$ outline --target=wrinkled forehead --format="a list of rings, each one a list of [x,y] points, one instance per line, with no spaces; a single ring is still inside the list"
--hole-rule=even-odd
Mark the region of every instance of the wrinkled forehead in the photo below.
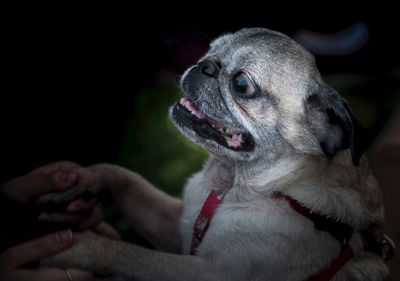
[[[257,46],[259,45],[260,47],[264,45],[264,48],[268,46],[272,49],[281,44],[285,42],[292,41],[290,38],[283,34],[273,31],[267,29],[255,28],[250,29],[243,29],[233,33],[226,34],[215,39],[210,45],[210,52],[217,52],[219,51],[224,53],[229,51],[229,49],[236,49],[246,45]]]
[[[259,68],[263,66],[270,69],[285,66],[291,66],[291,68],[302,69],[306,71],[314,71],[315,66],[313,56],[293,40],[285,35],[277,32],[266,29],[243,29],[235,33],[223,35],[212,42],[207,57],[213,57],[225,62],[229,62],[226,67],[233,67],[239,65]]]

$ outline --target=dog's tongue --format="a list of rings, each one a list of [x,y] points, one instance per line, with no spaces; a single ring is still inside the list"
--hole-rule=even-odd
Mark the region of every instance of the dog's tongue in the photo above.
[[[211,125],[213,125],[216,129],[225,127],[218,121],[209,116],[200,110],[190,99],[186,97],[182,97],[180,100],[180,104],[183,106],[194,115],[199,119],[203,119],[207,120]]]
[[[224,128],[223,124],[207,115],[198,108],[190,99],[186,97],[182,97],[180,100],[180,104],[185,107],[185,108],[199,119],[203,119],[208,121],[215,129],[219,130],[224,129]],[[241,146],[241,145],[243,141],[243,137],[242,135],[239,131],[238,133],[234,133],[230,136],[225,135],[223,136],[227,142],[228,146],[236,148]]]
[[[228,146],[236,148],[240,147],[243,141],[243,137],[242,134],[233,134],[231,138],[226,136],[224,136],[225,139],[228,145]]]
[[[205,114],[195,105],[191,102],[191,100],[185,97],[182,97],[180,100],[180,104],[183,106],[199,119],[203,119],[205,118]]]

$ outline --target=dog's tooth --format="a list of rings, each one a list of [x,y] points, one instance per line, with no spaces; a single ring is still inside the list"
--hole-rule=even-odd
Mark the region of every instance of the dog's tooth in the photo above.
[[[237,139],[241,144],[243,141],[243,137],[242,133],[240,133],[236,136],[238,136]]]
[[[184,106],[185,106],[185,105],[187,101],[188,100],[184,97],[183,96],[180,100],[180,104]]]
[[[232,135],[234,134],[234,130],[230,128],[226,128],[225,131],[227,134]]]

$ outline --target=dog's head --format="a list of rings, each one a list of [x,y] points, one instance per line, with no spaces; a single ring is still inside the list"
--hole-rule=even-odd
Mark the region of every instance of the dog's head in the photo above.
[[[185,72],[181,80],[181,87],[186,95],[170,110],[171,119],[182,133],[214,154],[227,156],[234,159],[248,160],[290,152],[315,154],[331,157],[340,150],[351,148],[353,163],[357,165],[364,148],[358,145],[359,124],[355,121],[346,103],[339,94],[323,82],[315,65],[313,56],[293,40],[283,34],[262,28],[250,28],[222,36],[213,41],[207,54]]]

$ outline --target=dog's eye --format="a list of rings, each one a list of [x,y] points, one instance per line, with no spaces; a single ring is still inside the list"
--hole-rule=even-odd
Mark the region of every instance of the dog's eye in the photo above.
[[[249,98],[253,97],[256,95],[256,91],[257,89],[252,80],[246,73],[242,72],[237,72],[232,78],[232,85],[234,90],[238,95],[242,97]]]

